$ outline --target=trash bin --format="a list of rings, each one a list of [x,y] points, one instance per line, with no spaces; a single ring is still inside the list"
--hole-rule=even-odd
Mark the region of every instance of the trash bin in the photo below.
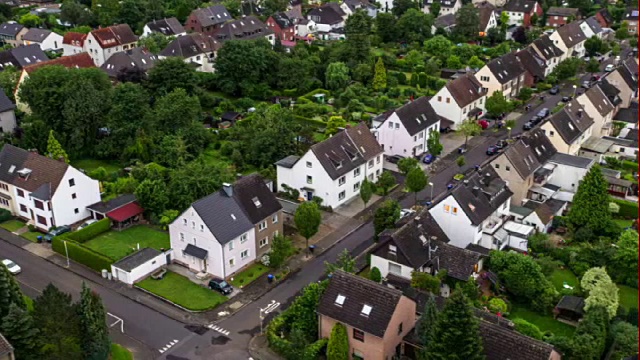
[[[38,243],[42,243],[43,241],[43,236],[37,236],[37,241]]]
[[[267,278],[269,283],[272,283],[274,279],[274,275],[270,274],[268,274]]]
[[[313,254],[315,249],[315,245],[310,245],[309,248],[310,253]]]
[[[106,280],[108,272],[106,269],[102,269],[101,273],[103,278],[105,278]]]

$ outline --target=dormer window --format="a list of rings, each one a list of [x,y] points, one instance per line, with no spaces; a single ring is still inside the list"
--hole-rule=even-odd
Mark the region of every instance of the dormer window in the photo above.
[[[259,197],[254,197],[252,200],[252,201],[256,207],[256,208],[260,208],[262,205],[259,199],[257,198]]]
[[[344,295],[338,294],[335,300],[335,304],[339,306],[341,306],[343,305],[346,298]]]
[[[394,245],[389,245],[389,253],[394,254],[395,256],[397,249],[398,248]]]
[[[368,305],[364,304],[362,309],[361,311],[361,315],[367,317],[369,316],[372,309],[372,307]]]

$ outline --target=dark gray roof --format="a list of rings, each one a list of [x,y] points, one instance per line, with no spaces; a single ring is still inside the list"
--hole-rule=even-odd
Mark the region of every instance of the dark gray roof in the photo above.
[[[594,105],[601,116],[606,116],[614,110],[614,107],[609,100],[602,90],[599,85],[591,88],[585,92],[585,94],[591,103]]]
[[[92,210],[103,215],[135,201],[137,200],[134,194],[124,194],[117,197],[106,202],[99,202],[86,207],[87,209]]]
[[[174,36],[180,34],[185,33],[185,29],[175,17],[172,17],[159,20],[155,20],[148,23],[145,25],[153,32],[160,33],[166,36]]]
[[[202,27],[206,27],[221,24],[233,19],[226,8],[222,5],[215,5],[205,8],[201,8],[193,11],[191,15],[195,16]]]
[[[483,352],[487,359],[496,360],[511,360],[515,359],[538,360],[549,360],[554,349],[552,345],[532,338],[504,326],[486,321],[484,319],[479,321],[480,327],[480,333],[482,338]]]
[[[15,105],[8,97],[5,93],[4,90],[0,89],[0,113],[3,112],[14,110],[16,106]]]
[[[356,126],[347,128],[342,131],[323,141],[312,146],[311,150],[317,158],[329,176],[334,180],[356,168],[364,164],[369,160],[382,153],[383,150],[370,130],[363,122]]]
[[[638,88],[638,65],[634,58],[632,57],[623,61],[623,65],[618,67],[617,71],[619,72],[625,82],[632,91],[636,91]]]
[[[245,212],[250,221],[255,225],[282,209],[282,205],[278,201],[273,192],[270,191],[264,180],[259,174],[255,173],[241,178],[232,185],[233,196]]]
[[[572,48],[576,45],[586,40],[586,36],[580,27],[580,21],[575,21],[560,27],[556,30],[563,41],[567,48]]]
[[[140,47],[136,47],[122,52],[118,52],[112,55],[100,68],[107,73],[109,77],[115,78],[124,71],[130,70],[139,69],[145,73],[153,67],[158,59],[157,56],[146,50]]]
[[[14,350],[12,346],[0,332],[0,356],[5,356],[14,352],[12,351]]]
[[[353,11],[355,11],[359,9],[374,8],[375,8],[375,5],[371,4],[368,0],[344,0],[344,3]]]
[[[539,79],[544,79],[547,67],[544,59],[540,58],[537,52],[531,48],[527,47],[516,54],[522,65],[524,69]]]
[[[598,85],[603,92],[607,97],[611,103],[615,106],[619,105],[622,101],[623,100],[619,97],[620,91],[616,86],[614,86],[610,83],[608,81],[605,76],[605,78],[600,81]]]
[[[0,71],[4,70],[7,66],[13,66],[20,70],[24,67],[49,60],[49,59],[37,44],[31,44],[33,45],[21,46],[0,52]]]
[[[23,40],[25,40],[39,43],[45,40],[52,32],[51,30],[36,28],[31,28],[23,35]]]
[[[486,256],[488,256],[489,255],[491,250],[480,245],[471,243],[464,248],[466,249],[473,252]]]
[[[542,203],[530,200],[525,203],[523,207],[533,210],[537,215],[543,224],[547,224],[551,222],[556,213],[567,203],[563,201],[555,199],[549,199]]]
[[[320,300],[317,311],[320,314],[378,337],[383,337],[395,310],[402,296],[402,292],[353,274],[339,270],[331,276],[326,290]],[[368,317],[361,313],[365,305],[371,306]],[[339,295],[344,296],[344,300],[342,305],[335,304]]]
[[[520,62],[515,55],[515,52],[511,52],[493,60],[486,64],[494,75],[501,84],[505,84],[523,74],[525,71]]]
[[[160,251],[152,248],[143,248],[125,257],[113,264],[113,266],[122,270],[129,272],[139,266],[156,257],[162,253]]]
[[[445,86],[460,108],[464,107],[473,102],[486,95],[486,91],[484,91],[480,82],[471,74],[467,73],[449,82]]]
[[[604,176],[604,177],[608,184],[616,185],[624,187],[631,187],[633,183],[634,182],[632,182],[628,180],[617,178],[608,176]]]
[[[294,155],[290,155],[275,163],[276,166],[279,166],[287,168],[292,168],[297,162],[300,158],[300,156]]]
[[[563,296],[559,302],[555,307],[559,309],[572,311],[580,314],[584,314],[584,309],[585,303],[584,298],[575,296]]]
[[[51,194],[55,192],[69,166],[63,161],[56,160],[31,152],[22,149],[9,144],[5,144],[0,153],[0,181],[14,185],[27,191],[32,192],[39,190],[44,185],[49,185]],[[24,169],[32,170],[25,179],[20,177],[18,172]]]
[[[328,3],[313,9],[307,14],[307,18],[319,24],[324,24],[331,25],[339,23],[343,21],[344,12],[337,3]]]
[[[550,161],[556,163],[575,167],[588,169],[593,163],[595,161],[592,159],[561,153],[558,152],[551,157]]]
[[[192,33],[187,35],[178,37],[169,43],[159,54],[161,56],[175,56],[184,58],[188,58],[199,55],[208,54],[213,52],[218,49],[220,44],[211,37],[210,36],[198,33]]]
[[[451,8],[455,7],[455,6],[458,1],[456,0],[442,0],[441,3],[441,7],[444,8]],[[435,1],[433,0],[424,0],[423,3],[425,6],[429,6]]]
[[[294,20],[290,18],[288,14],[284,12],[279,12],[272,15],[272,17],[281,29],[286,29],[291,27],[295,25],[295,21]]]
[[[24,27],[23,25],[13,22],[11,23],[4,23],[0,24],[0,35],[7,36],[15,38],[18,34]]]
[[[186,254],[203,260],[207,258],[208,250],[198,247],[192,244],[187,244],[186,248],[184,249],[184,253]]]
[[[534,40],[533,44],[540,52],[543,57],[547,60],[558,57],[565,53],[557,47],[554,43],[546,34]]]
[[[434,26],[437,28],[445,28],[445,29],[456,25],[456,15],[454,14],[444,14],[435,19]]]
[[[602,32],[603,31],[601,26],[597,19],[596,20],[595,16],[591,16],[585,20],[586,23],[596,35]]]
[[[616,121],[620,121],[630,123],[638,123],[638,102],[631,102],[630,107],[626,108],[622,108],[618,110],[618,112],[614,115],[613,120]]]
[[[504,155],[509,161],[518,173],[522,179],[526,178],[542,166],[551,156],[557,152],[554,146],[540,128],[532,131],[511,145],[505,150]]]
[[[638,8],[629,7],[625,13],[623,17],[622,21],[628,20],[633,21],[637,21],[638,19]]]
[[[579,9],[575,8],[558,7],[552,6],[547,11],[547,16],[559,16],[564,17],[577,16],[579,13]]]
[[[571,144],[577,140],[594,122],[581,105],[574,99],[558,112],[552,115],[549,120],[566,144]]]
[[[451,194],[463,210],[473,225],[479,225],[494,212],[514,194],[511,191],[507,186],[506,182],[500,178],[493,168],[489,165],[482,168],[478,171],[471,174],[467,179],[452,190]]]
[[[47,184],[43,184],[37,189],[30,194],[32,198],[33,197],[40,200],[46,201],[50,200],[52,196],[51,187],[49,183],[45,183]]]
[[[215,237],[218,242],[223,245],[253,228],[254,224],[249,219],[234,198],[227,196],[223,189],[193,203],[192,206]]]
[[[395,110],[396,114],[411,137],[412,136],[434,124],[440,119],[429,102],[429,98],[424,96],[410,102]]]
[[[504,5],[503,11],[512,12],[530,13],[534,8],[537,2],[533,0],[511,0]]]
[[[221,25],[214,35],[214,39],[219,42],[223,42],[229,40],[248,40],[261,38],[274,33],[273,31],[266,26],[261,20],[254,16],[247,16],[245,18],[228,22]]]

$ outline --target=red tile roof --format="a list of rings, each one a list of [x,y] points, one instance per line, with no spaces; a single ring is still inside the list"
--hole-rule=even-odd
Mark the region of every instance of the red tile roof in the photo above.
[[[106,214],[108,218],[109,218],[115,221],[120,222],[127,220],[144,212],[144,209],[136,202],[131,202],[112,211]]]
[[[82,47],[87,36],[87,34],[85,34],[74,32],[68,32],[64,34],[63,39],[63,44],[71,45],[73,46]]]
[[[84,52],[74,55],[61,57],[56,59],[51,60],[42,62],[24,67],[24,69],[27,73],[31,73],[36,70],[44,66],[61,65],[67,68],[91,68],[96,66],[88,53]]]
[[[119,45],[123,45],[136,42],[138,40],[137,38],[131,29],[128,24],[121,24],[95,30],[90,33],[96,38],[102,48],[109,48],[114,47]]]

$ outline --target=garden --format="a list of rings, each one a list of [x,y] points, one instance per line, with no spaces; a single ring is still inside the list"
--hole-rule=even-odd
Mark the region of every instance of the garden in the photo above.
[[[137,287],[148,291],[189,310],[194,311],[203,311],[211,309],[227,301],[226,297],[219,293],[197,284],[185,277],[176,273],[168,271],[164,278],[157,280],[149,278],[136,283]]]
[[[168,233],[157,230],[145,225],[137,225],[121,231],[111,230],[103,233],[85,242],[83,245],[116,261],[130,254],[138,249],[149,247],[159,250],[170,248],[170,241]]]

